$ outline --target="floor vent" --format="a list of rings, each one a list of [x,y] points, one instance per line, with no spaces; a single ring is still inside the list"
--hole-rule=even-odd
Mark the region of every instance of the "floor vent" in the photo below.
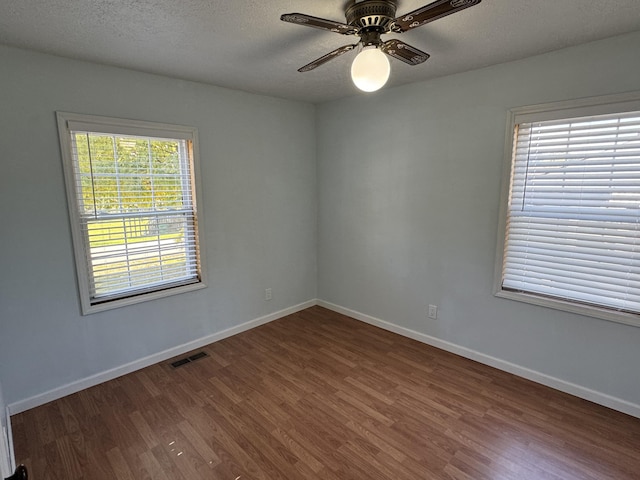
[[[192,362],[208,356],[204,351],[202,351],[187,357],[183,358],[179,360],[172,362],[171,365],[174,368],[176,368]]]

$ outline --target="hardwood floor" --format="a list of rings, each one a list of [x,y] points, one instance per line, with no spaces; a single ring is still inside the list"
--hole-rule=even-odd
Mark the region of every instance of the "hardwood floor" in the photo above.
[[[315,480],[380,479],[555,479],[559,480],[640,479],[640,420],[336,314],[320,307],[315,307],[202,348],[209,356],[174,369],[166,361],[12,417],[16,457],[30,468],[30,479],[137,480],[244,480],[311,479]]]

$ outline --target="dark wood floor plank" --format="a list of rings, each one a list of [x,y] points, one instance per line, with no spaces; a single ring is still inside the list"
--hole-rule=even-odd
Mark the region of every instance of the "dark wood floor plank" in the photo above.
[[[411,480],[415,479],[452,480],[628,480],[640,478],[640,420],[357,321],[317,306],[185,354],[179,359],[204,350],[207,356],[174,369],[168,360],[12,417],[17,461],[27,463],[32,477],[39,480],[238,480]]]

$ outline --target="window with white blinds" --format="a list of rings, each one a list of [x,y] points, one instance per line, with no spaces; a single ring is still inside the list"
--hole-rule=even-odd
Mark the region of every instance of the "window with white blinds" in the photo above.
[[[640,314],[640,110],[565,118],[559,118],[555,111],[552,120],[515,121],[512,165],[502,269],[502,290],[539,296],[630,315]]]
[[[146,123],[58,113],[59,123],[76,253],[76,259],[84,313],[89,313],[183,291],[187,287],[202,284],[194,171],[195,129]]]

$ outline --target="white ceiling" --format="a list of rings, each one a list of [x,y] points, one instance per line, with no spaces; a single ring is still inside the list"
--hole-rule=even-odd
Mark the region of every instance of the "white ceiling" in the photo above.
[[[279,21],[280,14],[296,12],[344,22],[344,0],[1,0],[0,5],[0,43],[73,58],[149,72],[279,97],[318,102],[359,94],[350,81],[349,68],[355,52],[350,52],[310,72],[297,73],[298,68],[340,46],[353,43],[358,39]],[[480,4],[403,34],[404,41],[433,55],[426,63],[413,67],[393,59],[390,85],[400,85],[517,59],[640,29],[640,0],[483,0]],[[414,10],[431,0],[398,0],[398,15]]]

